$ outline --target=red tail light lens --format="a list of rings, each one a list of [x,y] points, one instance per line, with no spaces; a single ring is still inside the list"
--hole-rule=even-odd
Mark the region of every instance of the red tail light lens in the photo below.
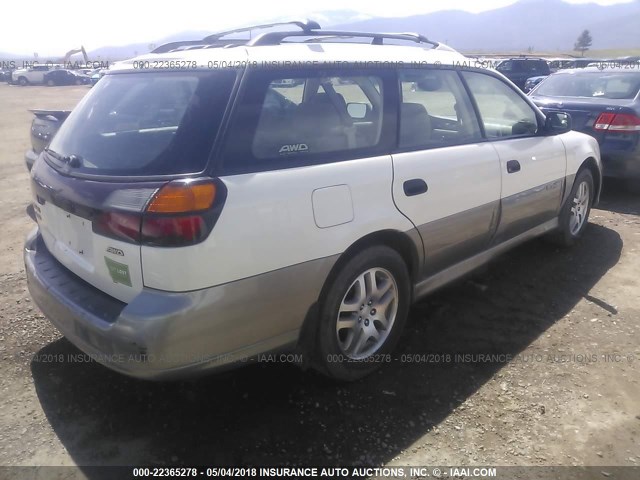
[[[142,224],[142,234],[141,238],[144,245],[155,246],[183,246],[198,243],[206,238],[209,232],[206,219],[201,215],[189,215],[187,216],[144,216]]]
[[[93,220],[92,227],[94,232],[107,237],[113,238],[135,243],[139,243],[140,239],[141,215],[137,214],[114,212],[105,212],[100,214],[97,218]]]
[[[101,235],[125,241],[149,246],[178,247],[196,244],[205,240],[211,231],[220,213],[226,197],[226,188],[220,181],[206,180],[204,181],[176,181],[167,183],[155,193],[143,213],[123,213],[114,211],[101,213],[93,222],[93,231]]]
[[[640,117],[630,114],[601,113],[594,124],[594,129],[598,131],[616,132],[627,133],[640,132]]]

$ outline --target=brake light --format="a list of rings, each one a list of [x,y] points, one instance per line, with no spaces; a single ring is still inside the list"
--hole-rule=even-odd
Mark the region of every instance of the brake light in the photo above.
[[[148,216],[144,215],[142,223],[142,234],[141,236],[142,244],[150,246],[184,246],[198,243],[205,239],[210,231],[206,217],[202,215],[172,216]]]
[[[106,212],[99,215],[93,222],[93,231],[102,235],[134,243],[150,246],[177,247],[196,244],[207,238],[219,215],[226,196],[226,190],[222,182],[208,180],[204,181],[175,181],[165,184],[154,194],[143,212],[137,213]]]
[[[136,243],[140,242],[140,236],[141,216],[137,214],[114,212],[105,212],[100,214],[97,218],[93,220],[92,227],[94,232],[107,237],[114,238],[131,242]]]
[[[594,124],[594,129],[598,131],[616,132],[627,133],[640,132],[640,118],[632,114],[601,113],[596,120]]]

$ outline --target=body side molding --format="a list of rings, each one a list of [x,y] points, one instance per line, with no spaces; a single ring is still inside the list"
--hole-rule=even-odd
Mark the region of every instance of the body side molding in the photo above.
[[[558,219],[554,218],[517,236],[510,239],[470,258],[448,268],[414,285],[414,299],[418,299],[446,284],[468,273],[504,252],[526,241],[539,236],[558,227]]]

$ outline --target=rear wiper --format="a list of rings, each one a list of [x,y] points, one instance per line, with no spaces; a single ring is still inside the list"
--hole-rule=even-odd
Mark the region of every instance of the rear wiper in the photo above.
[[[82,166],[83,161],[82,157],[74,154],[65,156],[58,153],[54,151],[47,147],[44,150],[50,155],[60,162],[66,163],[69,167],[76,168]]]
[[[66,162],[69,166],[69,167],[76,168],[82,166],[83,161],[83,157],[73,154],[68,156],[64,157]]]
[[[55,158],[56,160],[64,162],[65,161],[63,156],[48,147],[45,147],[44,150],[45,152]]]

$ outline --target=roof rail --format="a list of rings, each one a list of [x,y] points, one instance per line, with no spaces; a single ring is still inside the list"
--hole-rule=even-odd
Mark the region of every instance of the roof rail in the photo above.
[[[204,48],[208,46],[226,46],[243,45],[248,42],[245,40],[234,39],[222,40],[226,36],[237,33],[251,32],[255,30],[271,28],[280,26],[291,25],[299,27],[303,33],[321,29],[321,26],[313,20],[306,19],[287,22],[277,22],[269,24],[256,25],[229,30],[215,33],[206,37],[201,40],[191,40],[171,42],[160,46],[151,51],[150,53],[164,53],[175,50],[189,48],[197,47]]]
[[[385,39],[391,39],[409,41],[416,43],[425,43],[437,47],[441,44],[437,42],[433,41],[422,35],[415,33],[385,33],[344,31],[322,30],[312,29],[298,32],[273,32],[263,33],[254,39],[247,42],[247,46],[277,45],[287,38],[294,37],[311,37],[319,41],[322,37],[345,38],[371,38],[371,45],[383,45]]]

